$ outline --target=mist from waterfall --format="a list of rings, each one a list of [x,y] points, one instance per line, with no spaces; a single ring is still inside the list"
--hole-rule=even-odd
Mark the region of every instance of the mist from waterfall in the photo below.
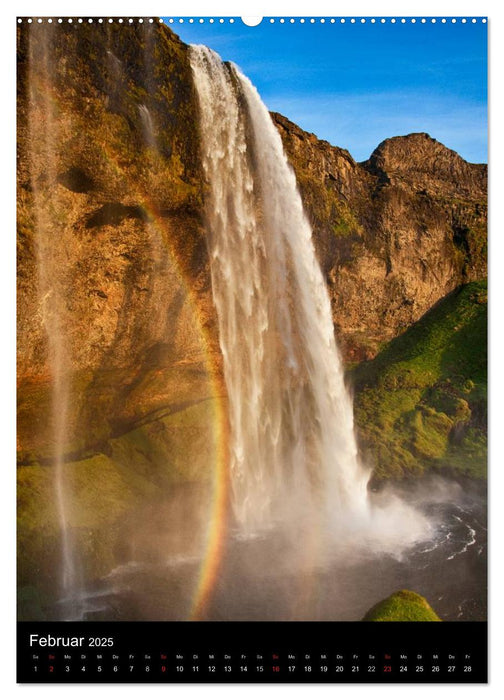
[[[382,496],[381,502],[371,502],[367,487],[371,472],[360,463],[354,430],[352,401],[344,379],[344,367],[335,341],[330,301],[313,246],[311,228],[305,214],[293,171],[288,163],[280,137],[267,110],[250,81],[233,65],[222,62],[219,56],[205,46],[191,46],[190,57],[200,108],[203,166],[208,186],[206,213],[213,296],[219,320],[219,330],[229,404],[232,503],[240,535],[248,538],[281,524],[295,532],[312,528],[311,547],[323,538],[346,540],[351,547],[370,538],[374,543],[383,539],[392,550],[425,534],[427,524],[424,518],[395,498]]]

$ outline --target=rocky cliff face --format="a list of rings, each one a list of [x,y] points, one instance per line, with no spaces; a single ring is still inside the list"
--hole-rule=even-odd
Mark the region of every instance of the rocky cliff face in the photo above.
[[[135,523],[145,518],[145,504],[172,494],[175,482],[212,480],[215,461],[216,417],[220,360],[202,218],[203,180],[200,172],[197,106],[186,47],[171,31],[155,25],[54,25],[33,23],[18,30],[18,529],[20,616],[32,618],[44,615],[40,608],[59,591],[62,531],[56,496],[59,460],[64,463],[66,525],[87,581],[111,569],[124,557],[128,560]]]
[[[367,359],[375,355],[380,344],[393,338],[418,319],[434,304],[459,285],[486,277],[486,166],[467,163],[455,153],[425,134],[416,134],[388,139],[378,146],[368,161],[356,164],[349,153],[307,133],[279,114],[272,114],[296,174],[306,209],[313,226],[315,243],[328,284],[336,329],[347,361]]]
[[[200,173],[196,100],[185,45],[169,30],[147,24],[141,26],[31,25],[19,34],[18,157],[18,324],[19,434],[21,462],[51,459],[55,431],[51,419],[55,380],[69,388],[65,451],[74,455],[126,430],[160,408],[209,397],[207,360],[219,361],[202,218],[203,181]]]

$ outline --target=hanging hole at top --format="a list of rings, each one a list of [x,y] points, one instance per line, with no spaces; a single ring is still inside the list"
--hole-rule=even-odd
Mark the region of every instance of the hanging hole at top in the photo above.
[[[262,21],[263,17],[252,17],[246,16],[248,17],[241,17],[243,23],[251,27],[258,26]]]

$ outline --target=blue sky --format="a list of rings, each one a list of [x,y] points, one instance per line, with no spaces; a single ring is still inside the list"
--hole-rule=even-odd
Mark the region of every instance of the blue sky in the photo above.
[[[204,24],[174,21],[170,26],[186,43],[203,43],[217,51],[223,59],[235,62],[255,85],[269,109],[280,112],[306,130],[338,146],[347,148],[357,161],[365,160],[383,139],[417,131],[425,131],[472,162],[487,162],[487,25],[482,23],[442,21],[421,23],[380,22],[362,24],[359,17],[353,25],[347,17],[345,24],[305,20],[305,24],[277,21],[272,24],[267,17],[257,27],[249,27],[240,20],[210,23],[207,17]]]

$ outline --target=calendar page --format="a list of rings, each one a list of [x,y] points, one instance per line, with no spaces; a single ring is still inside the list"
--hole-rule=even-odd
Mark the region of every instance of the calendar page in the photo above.
[[[481,683],[487,680],[487,25],[486,17],[305,17],[18,17],[17,22],[17,351],[17,508],[18,681],[22,683],[273,683]]]

